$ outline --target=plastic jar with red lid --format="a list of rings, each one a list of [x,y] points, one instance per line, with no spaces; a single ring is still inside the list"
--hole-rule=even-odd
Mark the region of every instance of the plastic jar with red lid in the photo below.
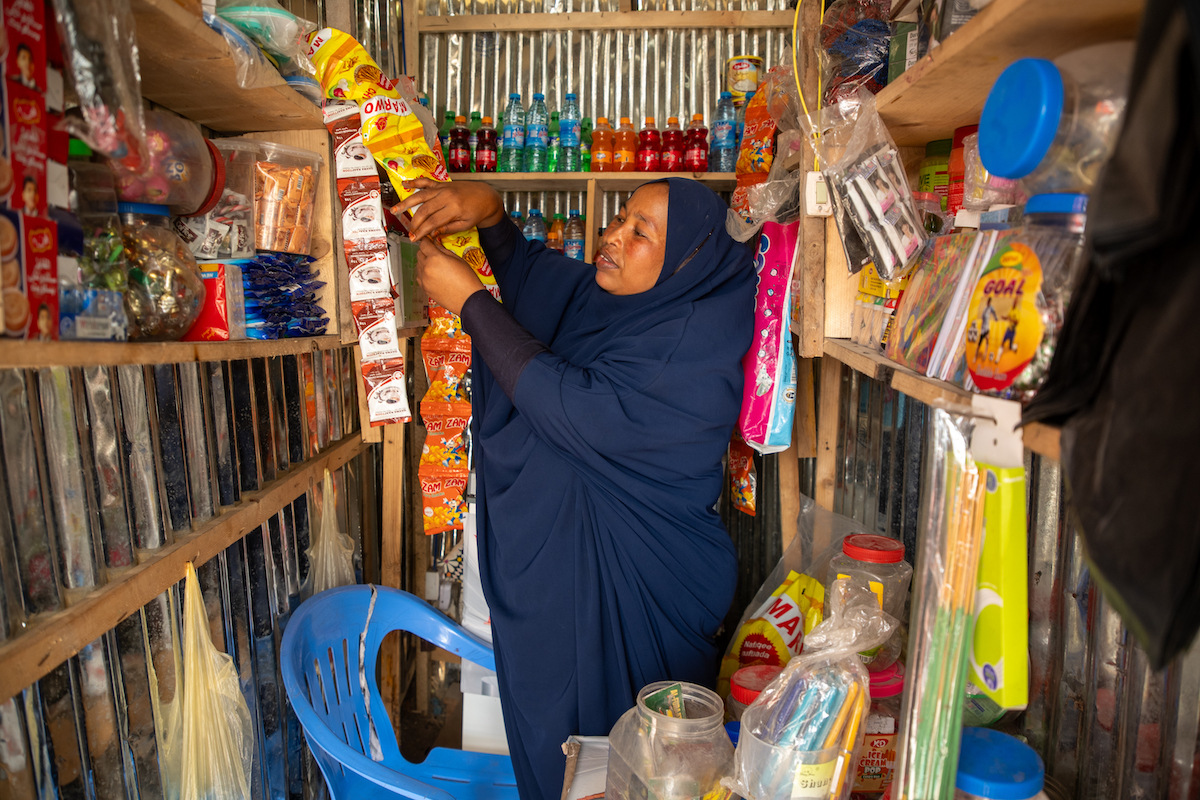
[[[740,721],[745,710],[758,696],[782,671],[783,667],[770,665],[757,665],[740,668],[730,677],[730,693],[725,702],[727,721]]]
[[[899,541],[885,536],[872,534],[852,534],[843,540],[842,551],[830,560],[828,578],[830,585],[836,579],[848,578],[870,590],[877,596],[884,611],[901,622],[903,611],[912,575],[912,567],[904,561],[904,545]],[[868,670],[874,672],[890,666],[897,660],[900,650],[900,638],[896,629],[887,643],[875,650],[859,654]]]
[[[853,791],[858,795],[877,797],[891,785],[894,775],[897,748],[896,744],[901,713],[901,700],[904,684],[904,674],[903,665],[897,662],[886,669],[870,674],[870,688],[871,704],[857,756],[858,763]]]

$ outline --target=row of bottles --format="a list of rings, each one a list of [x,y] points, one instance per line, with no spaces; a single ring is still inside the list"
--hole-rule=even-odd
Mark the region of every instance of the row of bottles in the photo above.
[[[526,239],[539,241],[571,258],[583,261],[586,232],[583,219],[578,210],[570,210],[568,220],[564,220],[563,214],[555,214],[551,225],[548,227],[539,209],[530,209],[528,218],[523,220],[519,211],[513,211],[510,215],[515,223],[520,227]]]
[[[581,117],[576,95],[568,92],[562,112],[547,112],[544,95],[537,93],[527,113],[517,92],[512,94],[495,127],[491,118],[472,111],[470,121],[448,110],[439,134],[446,163],[450,172],[573,172],[585,171],[650,172],[734,172],[743,124],[744,107],[736,111],[730,93],[722,91],[714,119],[711,142],[701,114],[695,114],[685,132],[676,117],[670,117],[660,133],[654,117],[645,117],[645,126],[637,133],[629,117],[622,117],[615,131],[606,117],[597,118],[594,131],[590,119]]]

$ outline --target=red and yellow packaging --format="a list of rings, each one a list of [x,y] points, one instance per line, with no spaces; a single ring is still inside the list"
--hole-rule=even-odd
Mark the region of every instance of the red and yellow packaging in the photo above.
[[[427,433],[420,461],[421,465],[442,467],[467,468],[466,444],[464,435],[471,416],[470,404],[461,402],[445,403],[427,400],[422,401],[421,412]]]
[[[776,124],[769,112],[767,102],[769,93],[760,86],[758,91],[745,107],[743,137],[736,164],[737,186],[731,198],[731,209],[743,213],[749,209],[748,188],[766,181],[774,158]]]
[[[731,496],[734,507],[751,516],[756,516],[756,490],[757,476],[754,461],[754,452],[735,429],[732,436],[728,452],[728,461]]]
[[[423,510],[424,532],[428,535],[463,529],[467,512],[467,505],[464,496],[469,474],[467,468],[446,468],[438,466],[419,465],[418,474],[423,496]]]
[[[429,387],[421,403],[432,402],[450,403],[459,402],[469,402],[462,381],[471,363],[471,351],[470,342],[468,338],[444,339],[425,337],[422,341],[422,351],[429,383]]]

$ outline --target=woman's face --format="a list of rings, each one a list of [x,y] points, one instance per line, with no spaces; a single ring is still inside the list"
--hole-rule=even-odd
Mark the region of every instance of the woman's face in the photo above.
[[[605,231],[595,264],[597,285],[613,295],[630,295],[642,293],[654,287],[663,268],[666,245],[669,187],[663,183],[641,187],[627,201]]]

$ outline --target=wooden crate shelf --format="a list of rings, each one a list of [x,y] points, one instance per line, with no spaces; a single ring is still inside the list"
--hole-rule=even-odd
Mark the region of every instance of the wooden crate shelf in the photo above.
[[[415,15],[420,33],[472,33],[559,30],[630,30],[730,28],[736,29],[792,27],[794,11],[736,11],[638,11],[446,15]]]
[[[371,446],[355,432],[314,458],[286,472],[260,490],[243,494],[239,504],[222,509],[221,513],[192,532],[149,556],[145,561],[110,578],[110,582],[68,607],[33,620],[28,630],[0,647],[0,703],[10,698],[45,675],[184,577],[187,563],[203,564],[276,514],[286,504],[320,481],[325,469],[336,470]]]
[[[207,26],[204,21],[172,0],[130,0],[135,19],[143,97],[214,130],[224,132],[269,131],[323,128],[321,112],[317,106],[288,86],[282,77],[275,76],[276,82],[260,88],[242,89],[237,83],[237,68],[231,50],[221,35]]]
[[[877,95],[878,110],[899,146],[924,146],[928,141],[951,137],[956,128],[978,122],[988,92],[998,75],[1014,60],[1025,57],[1052,58],[1091,44],[1136,38],[1145,0],[995,0]]]
[[[929,378],[890,360],[881,353],[843,339],[824,339],[824,354],[875,380],[886,381],[896,390],[923,403],[942,407],[953,406],[968,407],[971,403],[972,392],[944,381]],[[1038,423],[1023,427],[1025,448],[1056,460],[1060,459],[1059,428]]]

